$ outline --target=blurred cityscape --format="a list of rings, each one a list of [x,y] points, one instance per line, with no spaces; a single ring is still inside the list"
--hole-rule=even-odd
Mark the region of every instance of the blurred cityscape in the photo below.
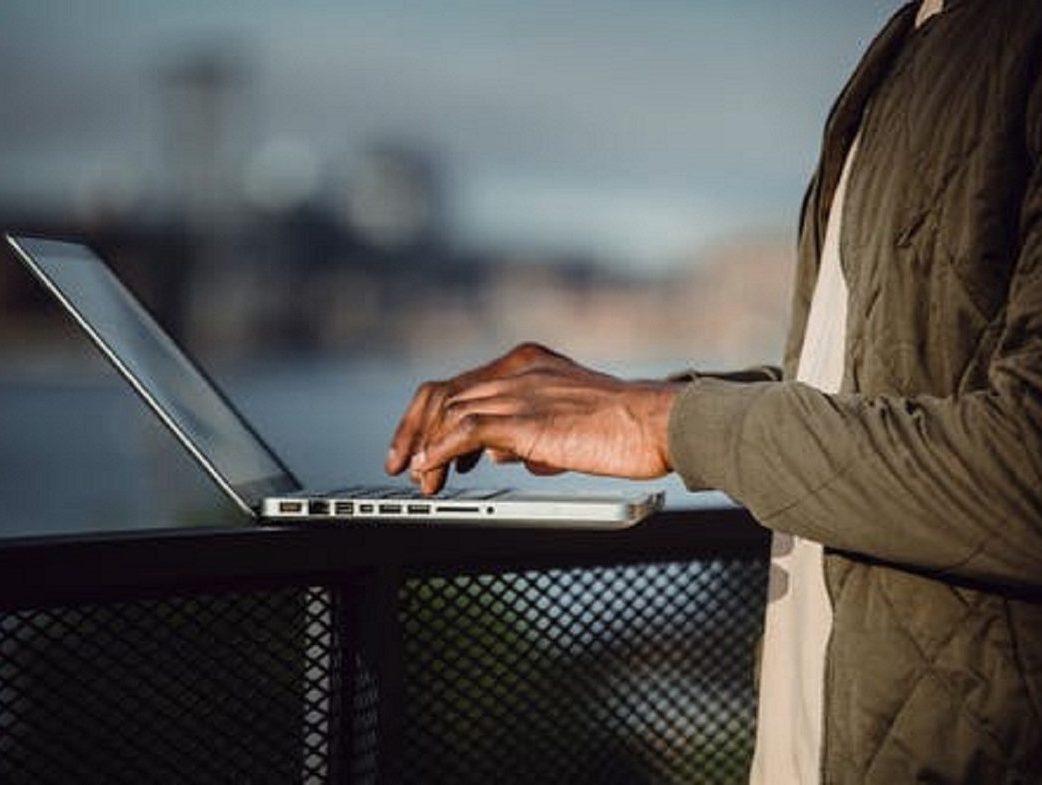
[[[507,247],[463,248],[449,228],[452,173],[434,150],[388,138],[348,152],[344,167],[321,167],[307,149],[285,138],[252,150],[246,130],[250,72],[239,59],[216,50],[197,52],[159,70],[156,137],[162,140],[162,169],[152,192],[124,187],[118,170],[100,178],[63,210],[0,203],[0,225],[7,229],[84,237],[102,253],[176,337],[209,357],[229,362],[285,354],[419,358],[474,358],[527,339],[544,341],[587,361],[651,365],[695,361],[729,365],[777,360],[788,308],[793,238],[784,232],[739,236],[697,249],[660,271],[609,265],[591,255]],[[8,368],[44,355],[56,339],[55,320],[41,293],[20,267],[7,262],[0,266],[0,348]]]
[[[792,6],[753,0],[737,14],[729,4],[615,4],[603,0],[411,4],[254,1],[248,8],[223,0],[79,4],[45,0],[8,0],[0,6],[0,89],[0,230],[79,236],[99,250],[171,333],[189,348],[287,464],[311,487],[387,482],[381,465],[391,433],[419,380],[445,376],[526,340],[539,340],[596,367],[627,376],[652,376],[687,367],[725,369],[780,360],[789,307],[797,208],[829,102],[889,4],[795,0]],[[209,523],[231,506],[13,257],[0,248],[0,536]],[[479,486],[528,485],[524,469],[483,464],[453,483]],[[538,480],[543,488],[614,489],[620,481],[566,475]],[[677,504],[694,503],[677,478],[650,483]]]

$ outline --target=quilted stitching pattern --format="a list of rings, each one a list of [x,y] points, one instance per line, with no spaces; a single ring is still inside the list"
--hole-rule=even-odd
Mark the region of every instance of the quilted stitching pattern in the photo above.
[[[1013,125],[1024,103],[1013,80],[1004,79],[995,51],[1014,51],[1011,35],[1035,48],[1020,16],[1029,3],[948,0],[952,10],[905,44],[874,93],[856,84],[847,88],[839,108],[861,121],[862,142],[845,203],[843,260],[851,298],[846,389],[855,392],[947,395],[980,388],[987,381],[988,363],[998,343],[1015,251],[1018,194],[1025,188],[1026,161],[1010,154],[1011,140],[1026,131]],[[825,782],[830,783],[1042,783],[1042,744],[1038,700],[1042,692],[1042,609],[1026,600],[1010,599],[830,552],[827,558],[827,576],[835,611],[827,687]],[[841,159],[850,120],[832,118],[823,161]],[[810,206],[805,219],[816,239],[801,244],[802,270],[813,269],[823,223]],[[827,173],[816,204],[832,201]],[[944,67],[953,58],[978,64],[974,69]],[[865,94],[866,106],[842,106],[857,94]],[[861,78],[881,71],[877,63],[861,67]],[[1037,28],[1038,11],[1025,14]],[[1032,620],[1014,629],[1015,618]],[[798,344],[800,324],[792,332]]]
[[[832,699],[844,707],[843,720],[830,739],[830,782],[885,783],[920,781],[971,783],[1030,782],[1041,741],[1037,714],[1027,696],[1025,679],[1012,642],[1005,611],[1008,600],[977,591],[954,587],[884,566],[853,562],[836,555],[828,556],[848,578],[834,588],[836,607],[860,607],[859,632],[848,634],[849,617],[840,621],[842,634],[860,651],[856,660],[841,654],[830,681]],[[924,755],[923,741],[932,737],[937,745]],[[860,647],[865,638],[875,638],[878,649]]]

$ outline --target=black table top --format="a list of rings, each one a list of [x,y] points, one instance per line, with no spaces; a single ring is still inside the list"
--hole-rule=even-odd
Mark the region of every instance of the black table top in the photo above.
[[[189,528],[152,530],[145,528],[88,533],[0,539],[0,607],[24,607],[28,604],[87,599],[129,593],[139,594],[185,586],[232,587],[299,580],[320,582],[362,570],[384,570],[476,572],[524,568],[678,560],[744,554],[767,547],[767,535],[742,508],[724,507],[664,511],[628,529],[600,531],[396,522],[334,524],[264,525],[243,520]]]

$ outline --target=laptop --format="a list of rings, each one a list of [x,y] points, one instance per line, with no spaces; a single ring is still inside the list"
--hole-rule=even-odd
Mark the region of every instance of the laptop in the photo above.
[[[428,498],[409,486],[371,487],[357,486],[325,491],[304,487],[225,395],[161,327],[97,254],[80,242],[37,236],[6,234],[6,240],[29,270],[49,291],[229,499],[244,512],[258,520],[284,522],[393,520],[546,526],[556,528],[619,528],[631,525],[662,507],[663,493],[549,495],[510,489],[489,490],[449,489]]]

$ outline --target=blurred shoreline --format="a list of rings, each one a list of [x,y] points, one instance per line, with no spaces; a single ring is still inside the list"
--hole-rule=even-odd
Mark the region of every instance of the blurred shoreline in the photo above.
[[[39,225],[40,233],[81,236],[98,250],[173,336],[203,359],[229,364],[288,356],[353,358],[378,357],[408,363],[438,360],[456,363],[499,353],[522,341],[538,340],[588,363],[749,365],[777,360],[782,350],[794,260],[794,239],[786,233],[765,233],[731,238],[692,256],[687,263],[657,274],[623,273],[589,260],[511,255],[464,257],[436,244],[394,251],[366,246],[342,231],[329,230],[321,242],[287,218],[253,234],[246,226],[217,243],[167,230],[151,231],[120,226],[69,232],[58,226]],[[74,331],[38,285],[6,249],[0,267],[0,364],[31,370],[47,369],[55,352],[71,363],[77,355],[68,338]]]

